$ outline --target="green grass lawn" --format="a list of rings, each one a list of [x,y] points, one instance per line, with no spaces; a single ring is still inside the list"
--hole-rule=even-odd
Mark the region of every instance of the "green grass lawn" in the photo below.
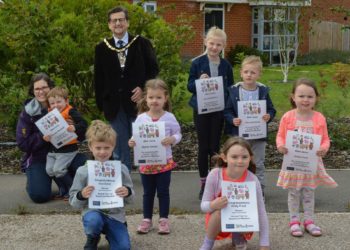
[[[331,65],[314,65],[310,66],[296,66],[290,69],[288,80],[288,83],[282,83],[283,77],[280,67],[265,67],[259,81],[270,87],[270,95],[277,111],[277,118],[279,118],[287,111],[291,109],[289,98],[292,88],[292,84],[299,78],[303,77],[311,79],[317,83],[320,96],[316,109],[321,112],[327,117],[337,118],[342,117],[350,117],[350,109],[345,107],[350,107],[350,98],[344,97],[343,92],[332,80],[332,77],[334,73],[334,67]],[[192,109],[187,105],[190,95],[189,94],[180,113],[180,120],[187,122],[192,121]],[[327,87],[323,90],[318,86],[322,80],[322,79],[326,79],[329,83]],[[236,83],[240,80],[239,68],[234,69],[234,77]],[[330,72],[323,78],[320,76],[319,71],[323,71]]]

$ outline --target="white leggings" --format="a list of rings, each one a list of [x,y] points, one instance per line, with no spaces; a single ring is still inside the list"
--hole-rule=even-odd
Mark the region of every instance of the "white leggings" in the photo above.
[[[313,220],[314,214],[314,210],[315,198],[314,194],[315,190],[310,188],[305,187],[298,190],[294,188],[290,188],[288,194],[288,205],[290,216],[290,221],[300,221],[300,217],[299,213],[300,203],[302,200],[304,212],[304,221],[309,220]]]

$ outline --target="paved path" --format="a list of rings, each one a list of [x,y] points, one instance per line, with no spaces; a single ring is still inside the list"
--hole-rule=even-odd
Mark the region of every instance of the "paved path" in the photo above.
[[[61,201],[54,201],[43,204],[34,204],[27,196],[25,189],[26,176],[22,175],[0,175],[0,250],[25,249],[58,249],[81,249],[85,240],[80,215],[65,202]],[[317,238],[306,235],[299,239],[294,238],[289,234],[286,198],[287,192],[279,188],[275,187],[278,171],[267,171],[266,205],[268,213],[270,228],[270,237],[271,249],[282,250],[324,250],[328,249],[343,250],[350,249],[350,229],[349,225],[350,217],[350,196],[348,180],[350,179],[350,170],[329,170],[329,174],[338,182],[339,187],[335,189],[318,188],[316,196],[316,220],[323,230],[323,237]],[[160,236],[154,230],[147,235],[136,235],[136,227],[142,218],[142,214],[132,214],[127,217],[133,250],[190,250],[199,248],[204,236],[204,215],[199,213],[199,201],[197,197],[199,184],[197,172],[174,172],[172,177],[171,196],[172,215],[170,217],[172,231],[170,235]],[[141,211],[142,197],[142,188],[139,175],[133,172],[132,177],[137,195],[135,203],[130,208],[136,211]],[[215,250],[233,249],[229,241],[216,242]],[[258,249],[258,233],[249,243],[249,250]],[[99,245],[99,249],[108,249],[108,245],[105,239],[102,239]],[[26,216],[14,215],[22,210],[31,213]],[[157,223],[158,216],[154,215],[153,224]],[[175,215],[179,212],[186,213]]]
[[[0,214],[11,214],[16,213],[20,206],[25,208],[31,213],[41,213],[66,212],[75,211],[66,202],[60,201],[54,201],[43,204],[34,204],[28,197],[25,191],[25,183],[26,179],[25,175],[0,175],[1,190],[0,191]],[[328,173],[338,182],[339,186],[335,189],[320,187],[316,190],[316,203],[315,208],[316,212],[350,212],[350,186],[349,182],[350,178],[350,170],[328,170]],[[194,172],[173,172],[171,184],[171,207],[173,212],[177,212],[181,211],[193,213],[200,212],[198,196],[199,186],[199,180],[198,173]],[[287,191],[275,186],[277,178],[278,171],[266,171],[267,178],[266,197],[266,207],[268,212],[275,213],[288,212],[287,207]],[[135,186],[136,198],[134,204],[128,207],[136,211],[141,211],[142,205],[142,187],[139,174],[133,172],[132,177]],[[157,206],[157,199],[155,203]]]

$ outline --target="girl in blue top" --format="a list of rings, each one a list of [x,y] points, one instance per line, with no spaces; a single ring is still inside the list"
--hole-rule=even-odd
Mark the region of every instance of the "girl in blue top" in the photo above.
[[[216,27],[211,27],[207,33],[204,43],[206,47],[206,50],[204,54],[194,59],[191,66],[187,88],[193,94],[188,104],[193,108],[193,113],[194,123],[197,131],[198,143],[198,165],[201,183],[201,187],[199,195],[201,201],[208,173],[210,158],[218,152],[221,134],[224,121],[223,116],[223,111],[202,114],[198,114],[197,100],[195,80],[200,79],[221,76],[223,77],[224,92],[225,98],[227,95],[227,88],[233,84],[233,74],[232,67],[228,61],[220,57],[220,55],[226,44],[226,33],[222,30]]]

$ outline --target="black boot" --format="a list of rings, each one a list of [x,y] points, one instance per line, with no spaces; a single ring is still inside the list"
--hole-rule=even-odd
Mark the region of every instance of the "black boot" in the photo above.
[[[53,179],[57,186],[58,186],[58,191],[59,189],[58,195],[55,195],[55,198],[60,199],[62,199],[59,197],[63,197],[64,194],[67,193],[67,190],[66,190],[64,182],[63,183],[62,178],[53,177]]]
[[[69,192],[69,191],[72,185],[73,181],[73,179],[69,173],[67,172],[62,178],[61,176],[62,182],[63,182],[65,187],[67,191],[68,194]]]
[[[85,244],[84,246],[84,250],[97,250],[97,246],[99,242],[100,238],[100,236],[96,237],[90,236],[92,235],[87,235],[87,239]]]
[[[202,183],[201,188],[199,194],[199,200],[202,200],[202,198],[204,191],[205,187],[205,183]]]
[[[68,200],[69,198],[69,191],[72,184],[73,180],[70,174],[67,172],[64,176],[60,177],[55,177],[57,185],[58,183],[59,189],[59,193],[61,197],[63,197],[64,200]]]

